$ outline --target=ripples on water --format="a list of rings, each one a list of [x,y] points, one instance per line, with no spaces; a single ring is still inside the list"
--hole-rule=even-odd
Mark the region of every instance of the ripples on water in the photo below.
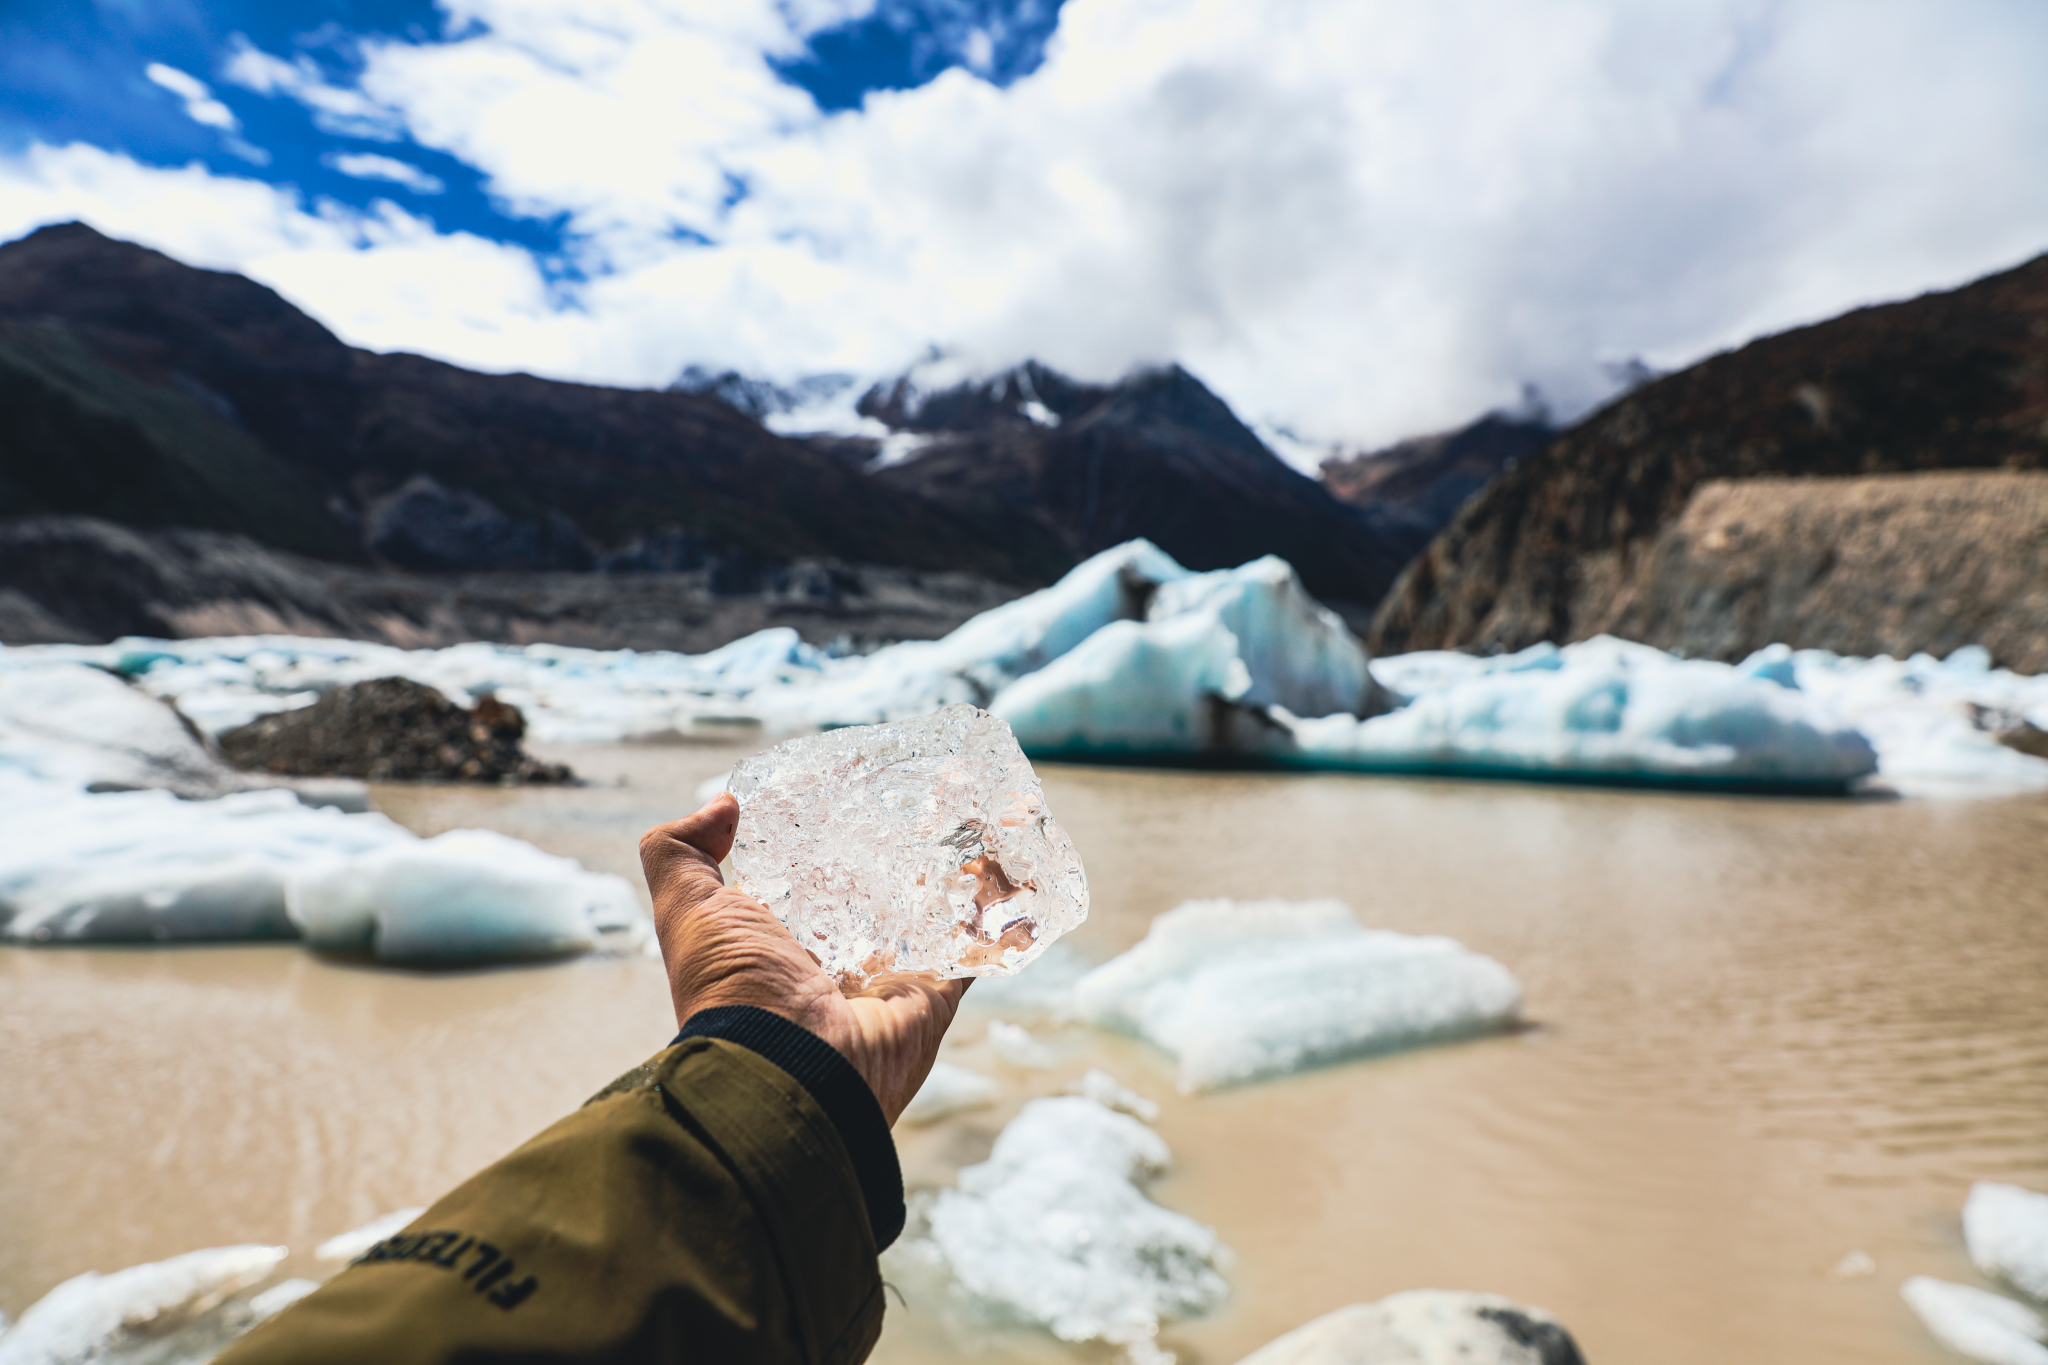
[[[1057,1070],[1011,1071],[975,1044],[996,1010],[970,994],[954,1057],[1006,1081],[1005,1105],[899,1136],[912,1184],[939,1184],[980,1155],[1015,1106],[1097,1063],[1155,1099],[1178,1165],[1154,1196],[1215,1226],[1238,1253],[1229,1308],[1164,1336],[1186,1361],[1224,1365],[1277,1333],[1341,1304],[1414,1287],[1495,1289],[1557,1311],[1597,1362],[1928,1362],[1943,1358],[1896,1298],[1912,1272],[1971,1281],[1956,1220],[1969,1181],[1988,1177],[2048,1188],[2048,800],[1821,802],[1341,777],[1213,775],[1064,768],[1046,770],[1047,795],[1086,859],[1096,910],[1073,947],[1098,960],[1134,943],[1154,914],[1192,896],[1342,896],[1373,926],[1451,935],[1506,962],[1529,988],[1527,1033],[1347,1065],[1196,1098],[1173,1094],[1171,1065],[1137,1044],[1009,1011],[1064,1053]],[[664,1041],[672,1027],[657,965],[619,960],[435,975],[335,966],[286,946],[123,951],[0,949],[0,1309],[16,1312],[60,1278],[232,1241],[284,1241],[302,1255],[316,1240],[396,1206],[422,1202],[539,1128]],[[737,750],[674,747],[561,752],[605,785],[566,791],[385,789],[379,803],[419,832],[485,824],[632,876],[638,830],[683,810],[696,783],[727,766]],[[935,1303],[894,1308],[877,1361],[947,1360],[962,1350]],[[987,1360],[1073,1358],[1049,1340],[997,1330],[981,1343]],[[1824,1273],[1852,1248],[1876,1257],[1877,1276],[1839,1284]]]

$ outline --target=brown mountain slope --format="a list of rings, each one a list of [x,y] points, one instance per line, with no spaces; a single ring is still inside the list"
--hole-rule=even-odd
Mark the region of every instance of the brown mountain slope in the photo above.
[[[1760,340],[1634,390],[1507,471],[1468,505],[1405,572],[1378,612],[1369,639],[1376,653],[1429,648],[1512,650],[1546,639],[1562,642],[1624,627],[1624,614],[1657,554],[1657,541],[1705,480],[1781,476],[1856,475],[1950,468],[2048,468],[2048,255],[1954,291],[1856,311],[1833,320]]]
[[[1044,577],[1013,554],[1001,534],[778,436],[717,400],[684,393],[608,388],[470,371],[415,356],[352,349],[265,286],[234,274],[199,269],[73,223],[44,229],[0,248],[0,458],[0,516],[59,513],[109,516],[138,526],[198,525],[329,558],[370,556],[410,568],[444,570],[584,569],[621,550],[634,567],[693,571],[712,556],[781,563],[807,557],[973,572],[1013,580]]]

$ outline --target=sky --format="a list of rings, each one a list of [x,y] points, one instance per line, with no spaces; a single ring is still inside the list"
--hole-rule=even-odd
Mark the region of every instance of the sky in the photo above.
[[[1670,369],[1770,331],[1960,282],[2048,251],[2048,6],[2034,0],[997,0],[5,0],[0,3],[0,240],[71,218],[195,263],[261,279],[354,344],[561,378],[657,387],[694,364],[786,381],[821,370],[890,375],[938,349],[972,371],[1036,358],[1087,379],[1109,380],[1138,365],[1181,362],[1304,463],[1329,442],[1359,448],[1460,423],[1536,390],[1564,418],[1610,397],[1633,361]]]

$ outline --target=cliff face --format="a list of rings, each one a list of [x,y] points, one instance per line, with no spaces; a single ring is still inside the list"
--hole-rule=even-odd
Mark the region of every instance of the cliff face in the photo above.
[[[1964,644],[1982,644],[1999,663],[2029,673],[2048,672],[2048,471],[1931,471],[1859,477],[1709,481],[1698,486],[1681,516],[1662,531],[1633,580],[1583,588],[1583,596],[1603,606],[1584,626],[1701,657],[1735,661],[1774,641],[1848,654],[1905,656],[1924,650],[1942,656]]]
[[[580,569],[620,554],[637,567],[651,541],[682,548],[684,561],[655,567],[694,569],[710,555],[779,562],[808,557],[974,572],[1009,580],[1043,579],[998,534],[774,434],[721,401],[687,393],[615,389],[469,371],[415,356],[354,350],[264,286],[237,275],[197,269],[75,224],[45,229],[0,248],[0,516],[59,513],[97,514],[139,527],[194,526],[239,533],[302,554],[451,570]]]
[[[1113,385],[1084,385],[1034,362],[994,378],[929,393],[912,393],[905,384],[878,387],[863,398],[860,410],[910,438],[908,455],[876,473],[878,481],[945,506],[976,522],[1002,520],[1050,561],[1079,558],[1138,536],[1147,537],[1191,569],[1230,568],[1264,554],[1278,554],[1293,564],[1312,593],[1336,604],[1373,604],[1389,587],[1402,559],[1358,512],[1279,459],[1208,389],[1179,366],[1140,371]]]
[[[1374,619],[1369,641],[1376,653],[1431,648],[1514,650],[1545,639],[1564,642],[1607,631],[1658,639],[1658,616],[1641,590],[1666,547],[1659,543],[1705,481],[1779,476],[1844,476],[1960,468],[2048,469],[2048,255],[1960,289],[1869,309],[1752,343],[1637,389],[1513,466],[1470,503],[1403,574]],[[1919,639],[1843,621],[1849,639]]]

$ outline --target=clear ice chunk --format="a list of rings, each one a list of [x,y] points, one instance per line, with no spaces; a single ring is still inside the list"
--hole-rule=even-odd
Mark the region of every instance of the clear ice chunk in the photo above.
[[[735,766],[729,785],[742,807],[731,858],[739,886],[769,907],[802,945],[848,990],[887,974],[929,972],[943,977],[1010,976],[1087,917],[1088,895],[1082,863],[1070,839],[1049,813],[1039,781],[1005,722],[970,705],[953,705],[912,721],[833,730],[787,742]]]

